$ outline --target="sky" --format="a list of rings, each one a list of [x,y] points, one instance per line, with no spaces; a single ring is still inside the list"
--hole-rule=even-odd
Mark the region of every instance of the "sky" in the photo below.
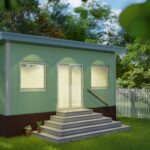
[[[137,3],[141,3],[145,1],[146,0],[100,0],[110,6],[113,11],[118,15],[124,8],[130,4]],[[76,7],[81,5],[81,0],[62,0],[64,1],[68,1],[72,7]]]
[[[114,11],[118,16],[122,10],[126,7],[131,4],[137,3],[141,3],[147,1],[145,0],[101,0],[102,2],[110,6],[113,12]],[[82,2],[82,0],[61,0],[64,2],[68,2],[72,8],[80,6]],[[41,4],[43,4],[47,2],[47,0],[39,0]]]
[[[146,1],[144,0],[102,0],[100,1],[104,2],[110,6],[112,7],[110,8],[117,9],[122,9],[129,5],[129,4],[136,3],[140,3]],[[63,1],[67,1],[74,7],[81,5],[81,0],[65,0]]]

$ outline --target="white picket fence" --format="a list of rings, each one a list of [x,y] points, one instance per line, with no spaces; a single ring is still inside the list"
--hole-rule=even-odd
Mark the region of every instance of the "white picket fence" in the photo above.
[[[131,117],[142,118],[146,118],[150,119],[150,89],[117,89],[116,92],[116,99],[117,115],[122,116]]]

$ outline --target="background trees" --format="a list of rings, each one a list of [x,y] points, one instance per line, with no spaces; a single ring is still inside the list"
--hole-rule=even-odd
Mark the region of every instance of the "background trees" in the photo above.
[[[34,20],[38,15],[40,11],[40,9],[38,7],[38,0],[30,0],[24,1],[20,0],[19,3],[17,3],[13,4],[12,1],[7,1],[6,2],[4,6],[8,6],[6,8],[1,10],[0,13],[0,21],[1,19],[0,26],[0,30],[3,31],[17,32],[22,33],[30,33],[30,31],[34,30],[35,26]],[[15,4],[18,4],[19,7],[15,7]],[[9,2],[11,3],[9,4],[8,2]]]
[[[112,12],[108,6],[102,4],[99,0],[95,0],[88,2],[87,0],[83,0],[83,2],[81,6],[71,11],[68,4],[64,3],[60,0],[48,0],[46,4],[41,6],[38,0],[25,0],[27,1],[19,0],[12,0],[14,1],[6,0],[2,0],[0,3],[0,9],[1,7],[0,16],[1,21],[0,24],[0,30],[5,31],[23,33],[30,34],[47,36],[51,37],[68,39],[87,42],[96,43],[100,42],[104,38],[99,38],[103,36],[103,28],[102,23],[108,20],[112,17]]]
[[[150,40],[141,38],[136,38],[133,42],[133,43],[128,44],[127,47],[128,51],[125,57],[124,56],[121,62],[122,66],[122,70],[125,66],[125,70],[126,69],[122,75],[118,77],[118,85],[122,87],[137,88],[150,88]]]
[[[126,56],[118,63],[124,65],[122,66],[127,66],[126,68],[130,67],[130,69],[126,70],[118,79],[118,86],[132,88],[150,88],[150,27],[149,29],[150,24],[149,19],[150,21],[150,12],[149,14],[150,6],[150,1],[148,0],[147,1],[141,4],[136,4],[128,6],[121,14],[119,19],[120,23],[122,26],[126,31],[128,33],[133,36],[134,41],[130,42],[132,43],[127,44],[127,51],[128,49]]]

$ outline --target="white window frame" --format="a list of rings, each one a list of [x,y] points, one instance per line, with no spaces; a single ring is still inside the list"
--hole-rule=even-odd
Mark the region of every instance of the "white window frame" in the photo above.
[[[91,81],[90,86],[91,84],[91,89],[108,89],[109,85],[109,66],[107,65],[91,65],[91,69],[90,67],[91,73],[91,78],[90,76]],[[107,73],[106,71],[107,75],[106,73],[107,77],[105,78],[107,79],[106,83],[107,81],[107,85],[106,86],[102,86],[92,87],[92,67],[105,68],[106,68]]]
[[[19,81],[20,83],[20,92],[41,92],[44,91],[42,92],[46,91],[46,64],[47,63],[43,62],[38,61],[40,62],[36,61],[37,62],[33,61],[21,61],[20,64],[20,69],[19,67],[20,71],[19,69],[20,73]],[[21,65],[24,64],[29,64],[33,65],[31,64],[36,65],[34,64],[40,65],[44,65],[44,88],[21,88]]]

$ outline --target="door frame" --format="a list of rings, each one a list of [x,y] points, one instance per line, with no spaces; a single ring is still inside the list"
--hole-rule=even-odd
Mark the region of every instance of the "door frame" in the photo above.
[[[56,107],[56,111],[65,110],[69,110],[73,109],[71,110],[75,109],[73,110],[78,109],[80,108],[75,107],[77,108],[72,108],[71,105],[71,88],[69,84],[69,108],[65,109],[67,108],[61,109],[60,110],[58,106],[59,104],[59,93],[58,92],[59,88],[59,84],[58,80],[59,76],[59,72],[58,67],[61,65],[68,65],[69,67],[69,83],[71,83],[71,66],[76,66],[77,65],[81,66],[81,105],[80,109],[82,109],[83,107],[83,92],[84,88],[83,84],[84,86],[83,73],[83,64],[68,63],[58,63],[57,66],[57,93],[56,91],[57,95],[57,100]]]

